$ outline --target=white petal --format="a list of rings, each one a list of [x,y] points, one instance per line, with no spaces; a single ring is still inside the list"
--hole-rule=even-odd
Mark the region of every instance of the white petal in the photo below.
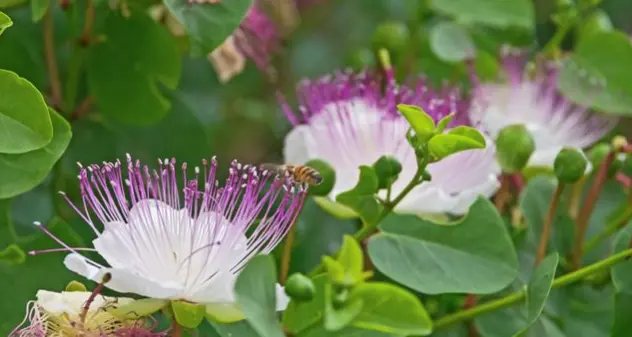
[[[291,130],[289,134],[285,137],[283,153],[284,155],[284,162],[292,164],[304,164],[313,158],[313,152],[308,145],[309,133],[308,126],[300,125]]]
[[[289,303],[290,299],[286,294],[284,288],[284,287],[277,283],[276,286],[276,299],[277,311],[284,311]]]
[[[197,303],[235,303],[234,288],[236,277],[237,276],[229,272],[221,272],[214,277],[207,287],[194,293],[190,296],[186,296],[185,299]]]
[[[178,298],[183,291],[179,285],[172,282],[158,282],[144,277],[131,270],[112,268],[100,268],[93,265],[85,258],[78,254],[70,254],[65,258],[64,263],[68,269],[96,282],[100,282],[106,273],[111,273],[111,280],[105,286],[118,292],[125,293],[134,293],[142,296],[159,299],[169,299]]]
[[[77,315],[81,312],[83,307],[88,299],[92,294],[92,292],[63,292],[59,293],[42,290],[37,291],[37,304],[50,314],[55,315],[60,315],[65,313],[71,315]],[[102,307],[107,303],[115,301],[118,305],[122,305],[132,303],[134,300],[130,298],[120,297],[116,298],[112,297],[96,296],[93,300],[89,308],[90,312],[99,310]]]

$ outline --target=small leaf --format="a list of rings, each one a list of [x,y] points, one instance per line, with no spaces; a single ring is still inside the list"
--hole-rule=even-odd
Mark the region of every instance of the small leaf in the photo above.
[[[375,330],[400,335],[429,335],[432,331],[432,320],[417,297],[411,293],[394,285],[386,283],[361,283],[353,289],[351,299],[362,299],[363,303],[362,310],[352,323],[353,326],[369,330]]]
[[[485,137],[481,133],[481,132],[474,128],[466,126],[458,126],[448,131],[448,134],[453,135],[458,135],[466,137],[476,142],[481,144],[483,149],[486,145],[486,141]]]
[[[171,301],[170,303],[173,311],[174,317],[177,323],[186,328],[193,329],[197,328],[202,322],[205,316],[205,309],[204,305],[182,301]]]
[[[327,197],[320,197],[316,196],[312,198],[316,204],[329,214],[338,219],[344,220],[347,219],[355,219],[359,217],[359,214],[351,208],[350,208],[339,203],[333,201]]]
[[[0,100],[0,125],[4,126],[0,130],[0,153],[18,154],[40,149],[50,142],[53,136],[53,128],[47,106],[42,95],[30,82],[14,73],[6,70],[0,70],[0,90],[3,94],[3,99]]]
[[[448,125],[452,120],[455,115],[454,113],[451,113],[440,119],[442,120],[440,120],[437,124],[437,131],[438,133],[442,133],[446,128]]]
[[[513,336],[516,337],[526,336],[529,329],[539,318],[543,311],[548,297],[550,293],[553,281],[559,260],[559,255],[556,253],[552,253],[543,260],[541,262],[535,270],[529,281],[527,288],[527,295],[526,299],[527,303],[527,325],[520,331]]]
[[[86,292],[88,291],[86,287],[83,283],[74,280],[70,282],[69,282],[66,287],[65,290],[67,292]]]
[[[373,224],[378,218],[383,208],[381,204],[379,204],[375,196],[379,186],[379,182],[376,173],[371,167],[361,165],[359,181],[353,189],[339,194],[336,198],[337,202],[349,207],[357,212],[365,224]]]
[[[460,129],[454,133],[450,132],[436,135],[428,141],[428,148],[431,155],[435,161],[437,161],[456,153],[474,149],[485,149],[485,142],[484,137],[482,142],[476,136],[476,134],[480,135],[480,133],[470,131],[475,129],[464,127],[459,127],[465,129]]]
[[[460,21],[466,23],[478,23],[499,28],[518,27],[528,29],[532,28],[535,23],[533,3],[529,0],[511,0],[507,1],[497,0],[431,0],[431,7],[438,11],[455,17]]]
[[[349,325],[360,313],[364,304],[362,299],[358,298],[352,299],[348,299],[337,307],[333,304],[334,292],[332,284],[326,284],[324,293],[325,299],[324,324],[325,329],[329,331],[338,331]],[[349,290],[345,288],[346,289],[341,290],[346,292]]]
[[[240,0],[222,1],[213,5],[203,4],[191,4],[187,1],[175,0],[164,0],[164,4],[185,28],[188,32],[194,46],[195,54],[206,55],[224,42],[235,30],[239,26],[253,2],[253,0]]]
[[[24,252],[20,247],[14,244],[7,245],[7,247],[0,251],[0,262],[5,263],[9,265],[19,264],[24,263],[26,254]]]
[[[430,46],[434,53],[442,60],[450,62],[457,62],[474,58],[476,53],[475,46],[469,34],[464,28],[457,24],[450,22],[440,22],[432,27],[430,33]]]
[[[140,299],[125,305],[119,306],[108,311],[115,316],[122,318],[129,319],[137,319],[141,317],[145,317],[150,315],[160,310],[169,304],[168,300],[146,298]]]
[[[33,188],[43,181],[54,165],[64,152],[70,141],[71,135],[70,125],[66,120],[53,110],[49,110],[51,120],[53,127],[53,139],[43,148],[25,153],[19,154],[0,154],[0,199],[7,198],[23,193]]]
[[[348,286],[352,286],[363,281],[364,277],[363,269],[364,259],[362,249],[356,240],[352,236],[344,235],[343,243],[337,258],[337,259],[344,271],[343,279],[333,281],[339,284]]]
[[[276,270],[273,258],[267,255],[258,255],[248,262],[237,278],[235,286],[235,293],[238,306],[244,314],[247,320],[253,328],[262,337],[283,337],[285,336],[277,319],[276,314]]]
[[[48,9],[51,2],[50,0],[31,0],[31,6],[32,20],[35,22],[40,21],[43,17]]]
[[[398,104],[397,108],[407,120],[414,131],[417,138],[420,143],[424,143],[434,135],[435,131],[435,126],[434,121],[422,108],[410,105]]]
[[[402,170],[402,166],[400,162],[395,158],[391,156],[385,155],[379,158],[372,166],[378,178],[379,183],[379,189],[384,189],[389,187],[397,178]]]
[[[8,16],[2,12],[0,12],[0,35],[2,34],[5,29],[12,26],[13,24],[13,23],[9,16]]]
[[[505,224],[494,206],[486,199],[480,197],[471,207],[467,215],[457,222],[449,225],[439,224],[411,215],[389,215],[380,225],[381,232],[371,237],[368,243],[368,253],[377,269],[394,280],[406,286],[426,294],[461,293],[487,294],[499,291],[509,285],[518,276],[518,263],[517,256]]]

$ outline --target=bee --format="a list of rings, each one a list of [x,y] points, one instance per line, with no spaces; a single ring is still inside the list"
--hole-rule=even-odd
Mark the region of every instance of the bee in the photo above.
[[[320,173],[315,169],[311,167],[303,165],[279,164],[272,164],[268,163],[266,164],[262,164],[262,168],[266,169],[279,175],[283,175],[288,176],[298,183],[309,185],[319,185],[322,183],[323,179]]]

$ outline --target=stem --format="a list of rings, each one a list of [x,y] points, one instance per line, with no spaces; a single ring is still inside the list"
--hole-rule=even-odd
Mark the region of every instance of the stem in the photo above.
[[[524,289],[495,300],[485,303],[468,310],[464,310],[450,315],[445,316],[435,321],[434,326],[436,330],[455,324],[462,321],[470,320],[483,314],[510,306],[520,301],[526,297],[526,290]],[[632,255],[632,249],[629,249],[613,255],[603,260],[555,279],[552,284],[552,288],[559,288],[578,281],[589,275],[618,263]]]
[[[61,82],[60,80],[59,73],[56,61],[54,38],[53,13],[52,15],[53,6],[49,6],[45,15],[43,27],[44,49],[49,81],[50,81],[51,99],[50,103],[53,108],[57,109],[61,108],[62,100]]]
[[[281,266],[279,278],[279,284],[284,285],[288,275],[290,262],[291,260],[291,256],[292,248],[295,236],[296,226],[292,226],[286,238],[284,245],[282,256]]]
[[[550,204],[543,226],[543,230],[541,234],[536,256],[535,263],[537,266],[542,260],[546,254],[547,246],[549,239],[551,231],[552,223],[556,213],[557,206],[561,197],[565,185],[563,183],[559,183],[556,189],[553,197]]]
[[[173,318],[172,328],[171,333],[171,337],[182,337],[183,335],[183,330],[181,325],[176,322],[175,318]]]
[[[607,177],[607,173],[615,158],[615,153],[610,151],[600,167],[592,186],[581,208],[580,208],[576,223],[577,229],[574,245],[574,249],[572,257],[572,264],[574,269],[578,269],[580,267],[583,253],[583,243],[586,232],[588,226],[588,222],[603,186]]]
[[[86,12],[84,25],[81,36],[79,42],[80,46],[88,46],[91,42],[92,31],[94,23],[94,19],[95,13],[93,0],[87,0],[86,7]]]
[[[93,100],[92,96],[88,96],[79,104],[71,114],[69,119],[71,122],[76,120],[79,119],[84,116],[89,112],[93,102]]]

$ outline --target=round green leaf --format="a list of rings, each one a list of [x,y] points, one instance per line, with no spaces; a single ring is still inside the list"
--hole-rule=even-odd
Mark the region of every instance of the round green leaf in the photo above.
[[[53,136],[53,128],[47,106],[41,94],[30,82],[14,73],[6,70],[0,70],[0,91],[4,95],[0,102],[0,146],[0,153],[8,153],[12,154],[23,153],[41,148],[50,142]]]
[[[500,28],[505,28],[513,26],[529,29],[533,27],[535,22],[533,3],[529,0],[431,0],[431,7],[438,11],[456,17],[459,21],[477,23]]]
[[[632,78],[632,46],[627,35],[620,32],[595,32],[582,39],[571,57],[565,61],[559,77],[559,87],[562,92],[573,101],[600,109],[608,113],[628,116],[632,115],[632,86],[630,86],[630,78]]]
[[[13,24],[13,23],[9,16],[8,16],[2,12],[0,12],[0,36],[4,30],[5,29],[12,26]]]
[[[192,4],[186,1],[176,0],[165,0],[164,3],[169,10],[185,28],[189,35],[195,49],[195,54],[205,55],[209,53],[224,42],[235,30],[240,24],[254,0],[238,0],[224,1],[214,4],[203,3],[201,4]]]
[[[276,317],[276,270],[273,258],[268,255],[258,255],[251,260],[240,273],[236,281],[235,288],[235,293],[238,306],[244,314],[246,319],[257,333],[262,337],[283,337],[285,336]]]
[[[459,222],[448,225],[442,225],[411,215],[389,215],[380,226],[382,232],[372,237],[368,244],[368,252],[376,268],[389,277],[406,286],[427,294],[454,293],[466,293],[485,294],[499,291],[511,283],[518,276],[518,264],[516,252],[503,221],[492,204],[488,200],[481,197],[471,207],[468,214]]]
[[[457,24],[445,21],[437,24],[432,27],[430,33],[430,45],[434,53],[442,60],[450,62],[457,62],[472,58],[475,56],[475,46],[468,33],[464,28]]]
[[[53,135],[52,140],[43,148],[25,153],[17,154],[0,154],[0,198],[8,198],[23,193],[37,186],[46,176],[63,153],[69,144],[72,133],[69,124],[66,120],[53,110],[49,110],[51,121],[52,119]]]
[[[202,322],[205,316],[205,306],[201,304],[193,303],[182,301],[171,301],[171,307],[173,311],[174,316],[177,323],[186,328],[193,329],[197,328]],[[151,310],[156,309],[158,306],[150,306]],[[164,306],[164,302],[162,303],[156,303]]]
[[[394,285],[386,283],[371,283],[358,284],[352,291],[351,299],[362,299],[363,304],[362,309],[356,318],[352,321],[352,326],[369,330],[373,330],[400,335],[429,335],[432,330],[432,322],[427,312],[417,297],[411,293]]]

